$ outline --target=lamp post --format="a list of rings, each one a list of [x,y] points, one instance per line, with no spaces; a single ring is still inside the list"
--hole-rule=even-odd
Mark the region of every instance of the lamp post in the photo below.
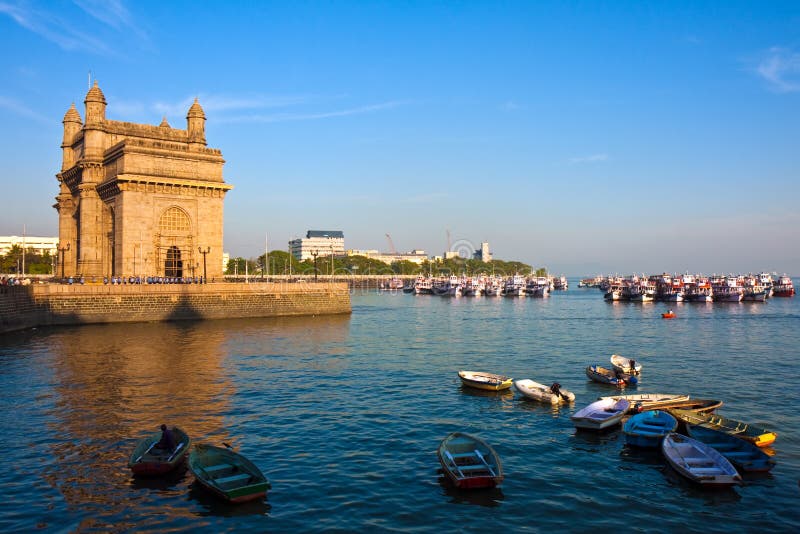
[[[313,256],[314,260],[315,273],[315,282],[317,282],[318,273],[317,266],[317,256],[319,255],[319,251],[318,250],[314,250],[309,253]]]
[[[211,250],[210,246],[209,246],[205,248],[205,251],[202,247],[198,247],[198,252],[203,255],[203,284],[207,283],[206,268],[206,255],[211,252],[209,251]]]
[[[70,244],[68,241],[65,246],[61,246],[60,241],[57,245],[57,249],[60,254],[61,270],[61,278],[64,279],[64,260],[65,252],[70,250]]]

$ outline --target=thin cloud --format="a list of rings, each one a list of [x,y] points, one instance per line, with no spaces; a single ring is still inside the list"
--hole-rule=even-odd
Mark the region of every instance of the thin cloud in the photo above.
[[[785,48],[777,47],[772,47],[761,59],[756,68],[756,73],[769,83],[770,88],[778,92],[793,92],[800,91],[800,53]]]
[[[508,100],[501,105],[500,109],[507,112],[515,111],[520,110],[525,108],[512,100]]]
[[[242,110],[253,110],[285,107],[300,104],[308,101],[309,97],[303,95],[291,96],[267,96],[235,97],[215,95],[198,95],[198,99],[205,112],[224,112]],[[185,114],[194,101],[195,96],[189,96],[177,102],[170,103],[166,102],[155,102],[151,108],[161,114],[174,115]]]
[[[17,115],[31,119],[42,123],[49,124],[53,123],[52,119],[32,110],[23,104],[15,100],[0,95],[0,108],[8,110]]]
[[[266,123],[295,121],[316,120],[370,113],[383,110],[395,108],[403,103],[399,101],[390,101],[384,103],[369,105],[341,110],[330,111],[311,113],[281,113],[269,115],[257,114],[226,118],[222,118],[221,121],[234,123],[239,122],[255,122]]]
[[[0,12],[7,15],[22,27],[56,44],[63,49],[69,51],[80,50],[103,53],[110,53],[109,49],[105,44],[92,36],[78,31],[74,29],[74,24],[67,22],[47,11],[34,9],[27,4],[13,4],[6,2],[0,2]]]
[[[569,160],[569,163],[574,165],[575,164],[588,163],[609,161],[609,157],[606,153],[602,153],[586,156],[580,157],[576,157]]]
[[[150,39],[146,32],[136,24],[134,19],[130,12],[120,0],[73,0],[77,6],[90,16],[104,24],[116,30],[124,30],[133,32],[137,37],[140,42],[144,42],[150,45]]]

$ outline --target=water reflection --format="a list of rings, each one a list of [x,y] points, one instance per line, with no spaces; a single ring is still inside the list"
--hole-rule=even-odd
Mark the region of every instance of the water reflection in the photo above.
[[[669,484],[680,489],[683,495],[690,498],[703,500],[705,504],[714,506],[726,504],[737,503],[741,500],[741,496],[735,488],[712,488],[704,487],[687,479],[681,475],[667,463],[662,471],[665,478]]]
[[[445,475],[438,477],[438,482],[442,488],[443,494],[450,498],[449,503],[458,504],[474,505],[486,507],[498,507],[505,498],[502,491],[499,487],[493,488],[462,490],[456,487],[451,482]]]
[[[247,502],[236,504],[231,504],[223,501],[216,497],[198,483],[194,481],[189,488],[189,499],[197,502],[203,508],[197,515],[204,516],[235,517],[242,516],[250,516],[255,515],[268,516],[271,510],[271,506],[268,502],[261,500]]]
[[[230,321],[93,325],[67,329],[54,329],[48,333],[48,349],[52,355],[54,402],[47,410],[46,427],[38,439],[45,440],[52,460],[44,469],[44,478],[70,505],[83,507],[88,515],[119,515],[131,505],[119,496],[125,486],[175,495],[185,491],[188,481],[184,470],[170,479],[131,482],[126,460],[140,438],[155,431],[161,423],[180,426],[197,442],[205,438],[215,443],[226,441],[236,445],[237,439],[226,426],[226,415],[237,410],[230,404],[239,384],[247,384],[248,365],[263,378],[263,366],[288,366],[287,359],[264,357],[265,353],[313,355],[324,348],[330,355],[341,351],[348,334],[348,317],[295,318]],[[252,351],[252,359],[243,356],[242,372],[230,372],[230,359],[238,351]],[[235,513],[265,513],[265,507],[248,507]],[[224,509],[212,508],[209,513],[231,514]],[[284,350],[281,339],[293,346],[292,351]],[[325,366],[340,366],[327,357]],[[141,500],[151,498],[140,493]]]

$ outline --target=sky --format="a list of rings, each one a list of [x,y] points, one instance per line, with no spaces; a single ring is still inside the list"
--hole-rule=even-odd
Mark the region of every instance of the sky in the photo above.
[[[440,255],[447,247],[468,252],[487,240],[497,259],[522,261],[561,274],[772,271],[800,275],[800,2],[489,1],[167,2],[108,0],[42,1],[0,0],[0,143],[4,164],[0,171],[0,235],[57,236],[57,214],[53,207],[61,161],[62,118],[73,101],[83,117],[89,79],[97,80],[108,101],[107,119],[158,125],[164,115],[173,127],[185,128],[186,112],[196,96],[205,111],[207,144],[223,151],[225,181],[235,186],[225,198],[224,244],[231,256],[255,257],[268,248],[286,250],[288,241],[311,229],[344,231],[346,248],[390,250],[388,235],[398,251],[417,249]]]

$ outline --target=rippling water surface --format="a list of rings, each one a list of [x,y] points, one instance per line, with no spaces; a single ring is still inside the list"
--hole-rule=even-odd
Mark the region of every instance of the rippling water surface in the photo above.
[[[605,303],[597,290],[572,289],[547,299],[447,298],[375,293],[353,295],[353,316],[91,326],[34,330],[0,336],[0,419],[4,433],[6,469],[0,471],[0,531],[236,531],[383,530],[416,531],[504,529],[590,531],[617,528],[648,531],[800,531],[800,416],[800,357],[800,298],[771,300],[766,303],[672,305],[678,318],[662,321],[663,304]],[[726,401],[721,414],[775,428],[780,435],[773,448],[777,465],[770,474],[746,477],[744,487],[722,491],[704,491],[686,482],[666,466],[659,453],[628,449],[619,430],[598,434],[576,432],[568,416],[610,389],[586,380],[583,367],[591,363],[607,364],[612,352],[634,357],[645,365],[639,392],[684,393]],[[183,427],[197,442],[230,443],[260,466],[273,484],[266,501],[235,506],[219,503],[193,484],[193,476],[184,470],[165,480],[133,480],[126,463],[135,441],[164,422]],[[473,432],[491,442],[502,459],[507,477],[500,489],[474,492],[455,491],[440,476],[435,451],[439,441],[452,431]],[[578,396],[574,405],[557,408],[528,401],[513,392],[487,393],[461,388],[456,372],[461,369],[484,370],[547,383],[558,381]]]

